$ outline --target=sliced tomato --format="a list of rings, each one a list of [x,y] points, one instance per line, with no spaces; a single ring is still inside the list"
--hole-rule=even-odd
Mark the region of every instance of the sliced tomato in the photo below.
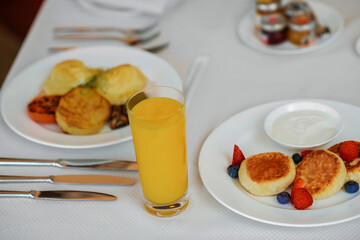
[[[31,119],[36,122],[41,123],[56,123],[55,114],[56,109],[59,103],[61,96],[51,95],[45,95],[43,96],[37,97],[35,98],[28,104],[27,109],[28,114]]]

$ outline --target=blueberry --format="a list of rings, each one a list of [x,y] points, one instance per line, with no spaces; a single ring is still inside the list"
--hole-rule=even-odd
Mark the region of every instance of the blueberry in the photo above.
[[[353,181],[347,181],[349,182],[345,183],[345,188],[346,192],[351,193],[356,193],[359,189],[359,184],[357,182]]]
[[[230,177],[231,176],[233,178],[238,178],[238,173],[240,166],[235,164],[230,165],[227,169],[227,171]]]
[[[277,197],[278,202],[282,204],[287,204],[290,200],[290,194],[287,192],[282,192],[278,194]]]
[[[299,164],[302,160],[302,158],[300,154],[298,153],[296,153],[292,155],[292,158],[295,164]]]

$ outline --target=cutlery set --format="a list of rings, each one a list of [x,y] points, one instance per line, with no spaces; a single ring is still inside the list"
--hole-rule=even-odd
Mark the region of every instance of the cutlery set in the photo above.
[[[86,168],[90,169],[111,170],[137,170],[138,168],[136,162],[117,160],[47,160],[27,159],[5,158],[0,158],[0,166],[53,166],[63,168],[77,168],[82,169]],[[134,185],[135,181],[129,178],[109,175],[101,175],[84,174],[80,175],[62,175],[40,176],[24,176],[4,175],[0,175],[0,183],[55,183],[78,184],[97,184],[120,185]],[[0,190],[0,198],[7,197],[24,197],[36,199],[52,199],[75,200],[90,200],[113,201],[117,199],[117,197],[109,194],[97,192],[65,190],[43,191],[30,190],[32,191],[10,191]]]
[[[141,29],[126,29],[111,27],[91,27],[87,26],[81,27],[76,26],[72,27],[56,27],[54,30],[55,38],[59,40],[80,40],[93,41],[102,40],[117,41],[123,44],[136,47],[154,53],[159,51],[165,48],[169,45],[169,42],[156,43],[155,45],[151,46],[143,45],[155,39],[160,35],[160,31],[154,29],[157,25],[152,25],[148,27]],[[49,49],[51,52],[64,51],[71,49],[76,48],[76,46],[62,46],[58,47],[50,47]]]

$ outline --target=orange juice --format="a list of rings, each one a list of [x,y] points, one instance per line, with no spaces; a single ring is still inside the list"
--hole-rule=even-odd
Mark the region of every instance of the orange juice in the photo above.
[[[165,97],[152,97],[144,100],[136,104],[129,112],[129,118],[139,170],[140,177],[143,193],[148,200],[155,203],[164,204],[173,202],[181,198],[186,193],[188,185],[186,150],[185,111],[185,107],[179,101]]]

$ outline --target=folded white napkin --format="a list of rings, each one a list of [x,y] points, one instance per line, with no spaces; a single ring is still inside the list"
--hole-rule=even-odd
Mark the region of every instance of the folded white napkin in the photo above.
[[[88,8],[93,8],[99,11],[110,11],[114,12],[118,14],[138,14],[138,13],[154,15],[161,15],[167,10],[174,6],[178,0],[78,0],[81,5]]]

